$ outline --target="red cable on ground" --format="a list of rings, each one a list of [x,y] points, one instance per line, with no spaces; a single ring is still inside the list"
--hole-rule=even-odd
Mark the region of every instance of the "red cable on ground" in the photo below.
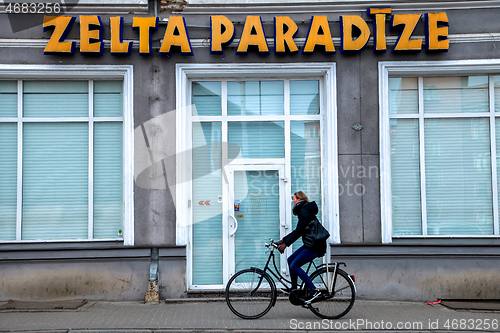
[[[426,303],[429,305],[433,305],[441,303],[441,300],[437,300],[437,301]]]

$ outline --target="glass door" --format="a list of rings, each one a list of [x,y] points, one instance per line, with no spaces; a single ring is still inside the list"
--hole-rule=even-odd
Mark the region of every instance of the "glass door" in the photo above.
[[[227,263],[228,277],[240,270],[252,267],[263,268],[268,257],[264,243],[272,239],[277,241],[286,233],[285,212],[285,188],[284,165],[233,165],[228,167],[228,182],[229,187],[227,219],[227,243],[228,247],[227,256]],[[284,255],[282,259],[276,261],[278,268],[286,266],[286,259]]]

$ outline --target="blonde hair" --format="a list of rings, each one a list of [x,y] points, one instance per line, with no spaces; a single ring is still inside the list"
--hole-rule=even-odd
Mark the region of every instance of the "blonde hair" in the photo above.
[[[307,196],[306,196],[304,192],[300,191],[298,191],[294,193],[294,196],[301,201],[303,200],[304,201],[309,202],[309,200]]]

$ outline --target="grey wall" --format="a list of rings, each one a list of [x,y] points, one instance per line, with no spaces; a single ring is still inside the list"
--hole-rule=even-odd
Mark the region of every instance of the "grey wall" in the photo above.
[[[56,300],[79,299],[117,301],[134,300],[138,301],[143,300],[148,290],[149,271],[151,258],[151,248],[125,248],[114,245],[107,248],[92,249],[83,247],[79,249],[72,248],[50,249],[44,250],[41,246],[33,245],[21,251],[0,251],[0,302],[11,299],[20,300]],[[160,248],[159,273],[160,299],[169,298],[185,297],[185,248],[181,247]]]
[[[449,245],[438,246],[381,245],[371,246],[346,246],[341,245],[332,247],[332,261],[345,262],[348,267],[340,267],[356,277],[357,297],[363,299],[401,300],[418,301],[434,301],[438,299],[500,299],[500,252],[498,246]]]

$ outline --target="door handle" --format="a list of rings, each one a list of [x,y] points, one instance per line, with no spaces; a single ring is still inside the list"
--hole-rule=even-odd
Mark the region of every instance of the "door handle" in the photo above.
[[[234,219],[235,223],[235,227],[231,234],[230,235],[230,236],[234,236],[235,232],[237,231],[238,225],[237,219],[231,214],[229,216]]]

